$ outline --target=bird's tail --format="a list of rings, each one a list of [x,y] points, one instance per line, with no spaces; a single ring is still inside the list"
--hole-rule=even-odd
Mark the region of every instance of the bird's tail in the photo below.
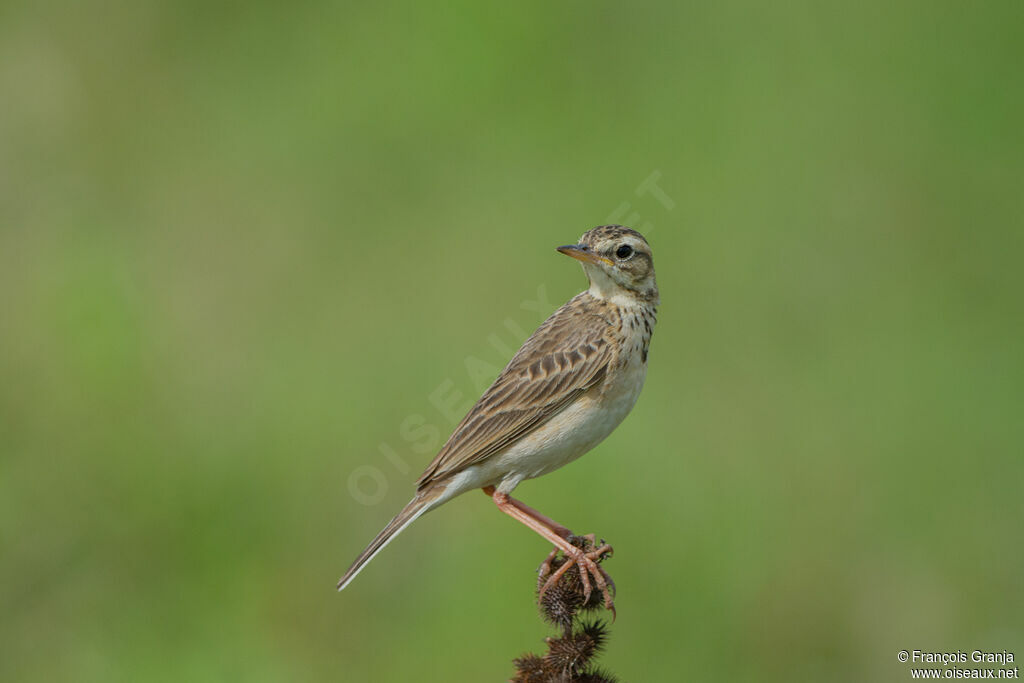
[[[357,558],[341,578],[338,584],[339,591],[345,588],[363,568],[367,564],[396,536],[424,513],[433,507],[432,503],[436,503],[436,495],[425,495],[419,494],[406,505],[386,526]]]

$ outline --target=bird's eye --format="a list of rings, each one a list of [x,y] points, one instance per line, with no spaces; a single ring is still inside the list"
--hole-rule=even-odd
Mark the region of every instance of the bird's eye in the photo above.
[[[615,253],[619,259],[625,259],[629,257],[633,254],[633,249],[630,245],[626,244],[621,244],[618,248]]]

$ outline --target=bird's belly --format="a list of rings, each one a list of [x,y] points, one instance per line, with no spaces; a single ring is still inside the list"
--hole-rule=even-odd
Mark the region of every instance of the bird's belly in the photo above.
[[[635,404],[643,384],[646,369],[645,364],[638,363],[637,367],[621,370],[613,386],[605,387],[604,391],[585,395],[518,442],[492,461],[493,472],[501,483],[498,488],[509,491],[522,480],[542,476],[571,462],[597,445],[619,425]]]

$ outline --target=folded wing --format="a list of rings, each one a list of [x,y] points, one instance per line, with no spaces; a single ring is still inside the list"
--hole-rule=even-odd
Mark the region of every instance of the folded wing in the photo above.
[[[555,312],[524,344],[495,381],[465,417],[417,482],[419,490],[502,451],[533,431],[603,380],[613,359],[613,346],[607,337],[611,325],[596,307],[577,300],[588,295],[583,293]]]

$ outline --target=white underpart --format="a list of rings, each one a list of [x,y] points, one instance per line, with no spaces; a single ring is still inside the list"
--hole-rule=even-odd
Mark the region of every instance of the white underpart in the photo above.
[[[608,300],[622,305],[621,299],[632,302],[631,296],[624,292],[622,287],[611,278],[603,269],[596,265],[590,264],[584,264],[584,269],[590,280],[590,286],[589,291],[590,295],[598,299]]]

